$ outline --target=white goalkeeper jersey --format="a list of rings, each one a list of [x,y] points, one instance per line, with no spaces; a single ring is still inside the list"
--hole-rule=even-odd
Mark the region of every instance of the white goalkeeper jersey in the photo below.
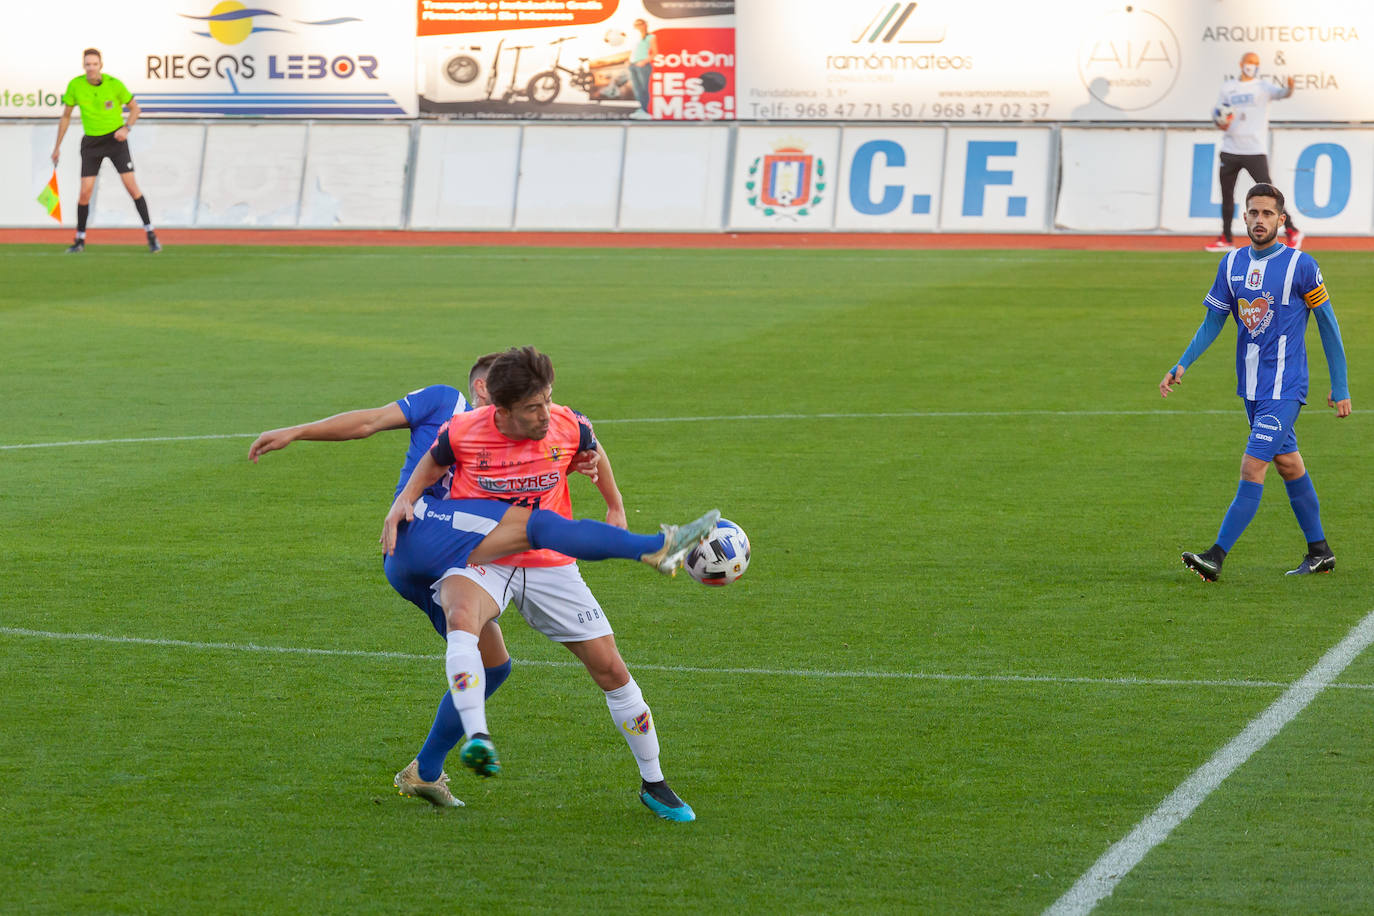
[[[1267,155],[1269,124],[1268,106],[1271,100],[1287,96],[1287,88],[1265,79],[1242,80],[1232,77],[1223,83],[1218,98],[1218,105],[1229,104],[1234,112],[1234,119],[1222,138],[1221,152],[1242,155]]]

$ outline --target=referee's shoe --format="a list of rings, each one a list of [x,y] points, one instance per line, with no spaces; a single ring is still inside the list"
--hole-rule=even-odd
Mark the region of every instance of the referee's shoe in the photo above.
[[[65,253],[70,254],[75,254],[84,253],[85,249],[85,243],[83,239],[76,239],[72,245],[65,249]]]
[[[155,232],[151,231],[147,231],[147,242],[150,253],[157,253],[161,251],[162,247],[158,241]]]

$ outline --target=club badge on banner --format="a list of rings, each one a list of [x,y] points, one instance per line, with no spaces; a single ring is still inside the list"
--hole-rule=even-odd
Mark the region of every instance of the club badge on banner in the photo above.
[[[837,128],[740,128],[737,141],[730,218],[731,228],[791,231],[814,231],[829,228],[833,221],[841,130]]]
[[[726,120],[736,118],[734,0],[537,0],[417,0],[416,40],[419,107],[422,115],[478,119],[545,119]]]

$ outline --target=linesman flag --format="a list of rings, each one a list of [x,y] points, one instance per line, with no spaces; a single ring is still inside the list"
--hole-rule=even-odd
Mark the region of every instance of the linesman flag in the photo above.
[[[60,223],[62,218],[61,216],[60,201],[57,180],[56,170],[54,169],[52,176],[36,199],[50,215]]]

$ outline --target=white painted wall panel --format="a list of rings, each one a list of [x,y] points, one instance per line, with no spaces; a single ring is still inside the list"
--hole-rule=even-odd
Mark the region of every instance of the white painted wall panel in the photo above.
[[[294,227],[297,222],[306,144],[307,127],[303,124],[212,124],[207,129],[206,155],[196,225],[202,227]]]
[[[837,195],[836,228],[864,231],[932,231],[938,227],[946,130],[942,127],[905,128],[895,126],[878,128],[844,128]]]
[[[964,232],[1044,232],[1048,210],[1047,189],[1052,133],[1049,129],[958,128],[949,129],[947,137],[941,218],[941,229]]]
[[[516,226],[522,229],[614,229],[617,222],[625,126],[583,126],[567,127],[540,125],[524,127],[519,183],[516,202]]]
[[[425,124],[420,127],[416,156],[410,220],[411,227],[421,229],[508,229],[513,225],[516,185],[519,167],[521,127],[508,125],[495,126],[470,124],[452,125]]]
[[[399,228],[403,217],[406,171],[411,129],[407,124],[317,124],[310,127],[305,168],[305,177],[299,225],[303,227],[334,227]]]
[[[35,200],[51,177],[54,168],[50,157],[56,138],[56,122],[7,124],[0,126],[0,172],[13,180],[0,181],[0,226],[54,228],[59,226]],[[63,226],[74,227],[80,168],[79,146],[80,130],[78,126],[68,132],[64,142],[57,171],[62,208]]]
[[[1044,231],[1055,134],[1047,128],[862,126],[493,125],[423,124],[416,129],[411,227],[440,229],[569,229],[716,230],[723,224],[744,230]],[[131,135],[136,171],[157,227],[397,226],[403,216],[411,127],[393,124],[186,123],[145,119]],[[1065,127],[1060,130],[1060,184],[1055,226],[1074,231],[1162,231],[1211,236],[1219,230],[1218,131],[1192,128]],[[1374,129],[1284,128],[1273,131],[1272,173],[1303,230],[1313,234],[1374,235]],[[55,227],[34,199],[49,176],[56,121],[33,122],[0,123],[0,169],[22,179],[0,184],[0,226]],[[135,210],[108,163],[100,176],[90,229],[137,225]],[[64,227],[74,227],[79,186],[79,125],[68,131],[59,168]],[[1236,189],[1239,201],[1253,181],[1243,174]]]
[[[729,129],[723,127],[665,126],[635,125],[627,133],[619,225],[623,229],[658,230],[718,230],[723,226],[725,185],[728,163]]]
[[[1159,223],[1160,194],[1164,155],[1164,129],[1097,129],[1064,127],[1061,132],[1061,182],[1055,222],[1058,227],[1081,231],[1122,232],[1155,230]]]

